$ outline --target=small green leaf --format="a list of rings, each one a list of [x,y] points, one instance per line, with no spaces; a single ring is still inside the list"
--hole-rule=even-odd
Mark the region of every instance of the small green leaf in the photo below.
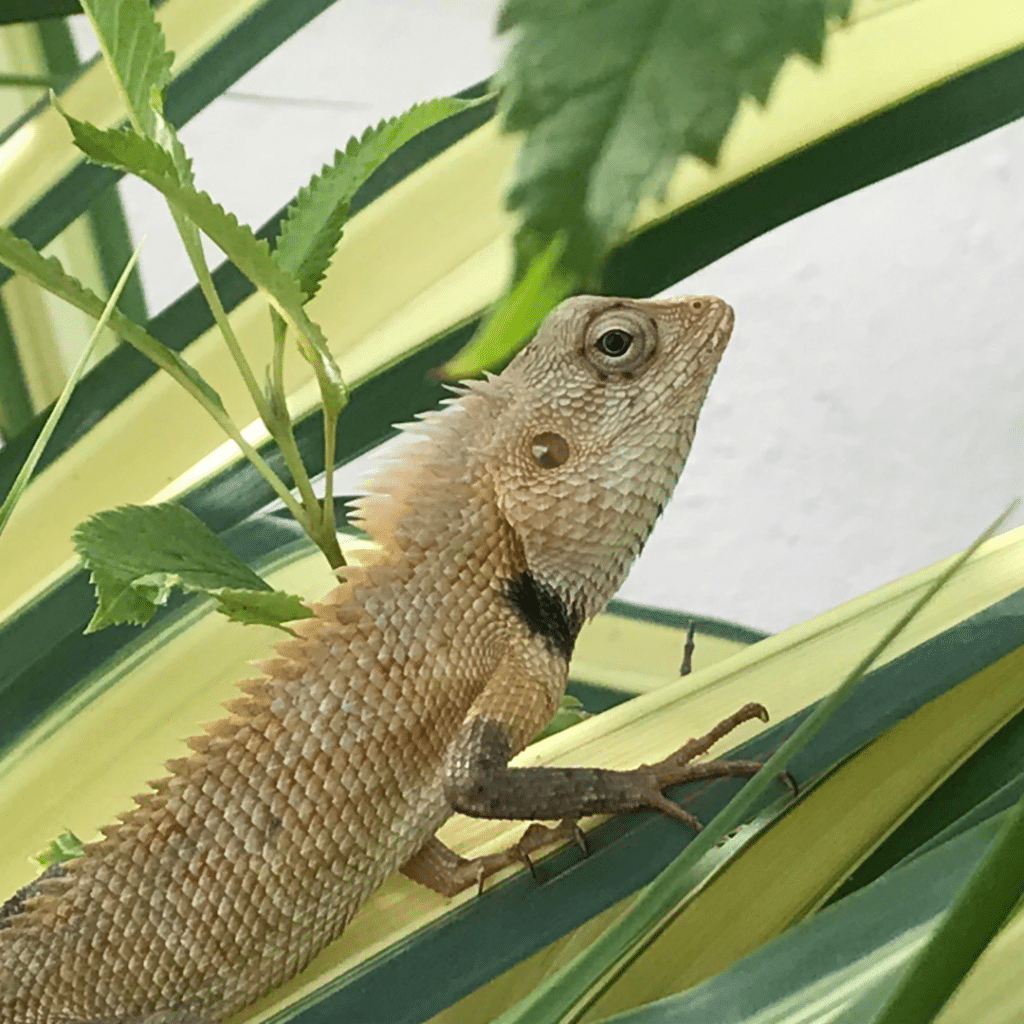
[[[310,617],[314,614],[297,596],[281,591],[275,591],[224,588],[214,593],[218,602],[217,610],[233,621],[249,624],[260,624],[283,628],[282,623]]]
[[[535,742],[562,731],[590,717],[583,704],[575,697],[566,693],[562,698],[559,708],[543,730],[536,735],[531,742]]]
[[[147,506],[128,506],[99,513],[77,527],[73,536],[75,548],[92,575],[99,605],[87,632],[118,622],[142,623],[149,620],[158,605],[164,603],[174,586],[186,591],[216,592],[224,588],[268,591],[272,589],[222,542],[201,520],[181,505],[171,503]]]
[[[91,23],[105,58],[112,71],[126,102],[132,122],[138,130],[153,138],[157,125],[154,115],[154,95],[160,97],[171,76],[173,54],[167,50],[162,31],[147,0],[82,0],[82,8]]]
[[[559,265],[565,248],[563,233],[558,233],[545,250],[532,260],[524,276],[496,305],[484,323],[465,346],[439,369],[440,375],[452,379],[471,376],[497,364],[531,337],[548,311],[571,291],[575,282],[573,277],[562,270]]]
[[[53,98],[54,105],[67,121],[72,131],[75,143],[82,152],[92,161],[121,169],[148,180],[152,177],[165,176],[170,179],[176,179],[176,168],[171,154],[156,142],[147,138],[131,128],[100,129],[86,122],[81,122],[67,114],[58,99]]]
[[[111,625],[123,624],[142,625],[148,622],[160,605],[165,603],[169,593],[169,588],[134,580],[126,580],[116,575],[95,567],[90,577],[94,587],[97,606],[84,632],[90,633]]]
[[[81,842],[74,833],[67,831],[62,833],[48,843],[47,847],[35,855],[34,859],[41,867],[45,868],[55,863],[60,863],[80,857],[83,851]]]
[[[43,257],[29,243],[0,226],[0,261],[37,284],[97,319],[104,315],[104,301],[79,281],[67,273],[55,257]],[[169,373],[191,393],[203,396],[209,405],[223,412],[224,407],[219,395],[180,355],[158,341],[115,308],[109,315],[108,324],[115,333]]]
[[[623,235],[641,199],[661,192],[681,155],[692,154],[712,164],[744,94],[764,101],[781,66],[793,52],[820,62],[826,19],[847,14],[851,0],[754,0],[727,5],[714,0],[597,0],[554,4],[547,0],[505,0],[498,31],[517,30],[500,75],[507,132],[525,132],[507,202],[524,217],[517,241],[517,280],[531,260],[561,228],[567,230],[566,266],[588,280],[595,277],[606,250]]]
[[[298,193],[289,206],[274,248],[274,257],[280,266],[298,280],[307,300],[315,296],[341,236],[351,198],[366,179],[390,154],[412,137],[443,118],[481,101],[440,98],[416,105],[399,115],[367,128],[361,137],[351,137],[344,150],[337,150],[332,164],[326,165]]]
[[[296,279],[275,262],[266,241],[256,238],[249,227],[212,200],[208,195],[179,180],[172,156],[156,143],[133,132],[100,129],[60,111],[71,129],[76,144],[92,161],[134,173],[162,193],[178,213],[186,217],[210,238],[265,296],[272,305],[298,331],[300,351],[314,368],[322,385],[344,394],[344,385],[338,368],[320,328],[309,318],[304,309],[305,297]]]

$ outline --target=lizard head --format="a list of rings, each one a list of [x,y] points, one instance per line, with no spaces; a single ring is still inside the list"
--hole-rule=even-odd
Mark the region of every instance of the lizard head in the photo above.
[[[549,314],[533,338],[500,375],[501,390],[508,396],[494,422],[486,452],[487,471],[501,512],[518,537],[532,582],[558,596],[573,618],[581,622],[602,609],[623,581],[675,487],[692,444],[698,415],[733,326],[733,310],[720,298],[705,296],[656,301],[577,296],[564,301]]]

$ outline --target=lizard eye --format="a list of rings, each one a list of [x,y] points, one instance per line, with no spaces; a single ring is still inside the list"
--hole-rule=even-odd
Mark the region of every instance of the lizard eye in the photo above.
[[[600,335],[595,343],[597,350],[610,358],[617,359],[626,354],[633,341],[632,335],[620,328],[613,328]]]
[[[599,314],[588,326],[583,353],[602,379],[609,376],[629,376],[642,367],[655,354],[657,338],[654,325],[638,311],[627,307],[616,307]]]

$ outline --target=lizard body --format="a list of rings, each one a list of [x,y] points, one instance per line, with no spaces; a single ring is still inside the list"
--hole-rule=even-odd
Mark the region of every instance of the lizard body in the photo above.
[[[738,721],[764,711],[751,704],[712,735],[683,746],[675,762],[624,773],[598,769],[508,768],[507,763],[549,719],[561,700],[576,633],[617,590],[674,488],[691,444],[700,407],[732,328],[732,310],[718,298],[703,297],[661,302],[575,297],[560,305],[502,374],[467,384],[445,407],[406,429],[419,435],[358,505],[363,524],[381,548],[368,565],[343,569],[343,581],[261,668],[265,677],[240,684],[242,695],[227,703],[229,716],[188,741],[194,754],[168,763],[169,773],[59,877],[41,879],[0,917],[0,1020],[176,1022],[223,1019],[288,979],[338,935],[359,905],[396,867],[441,891],[454,892],[519,858],[533,845],[467,863],[431,837],[454,810],[487,817],[569,819],[561,828],[531,833],[540,842],[570,834],[579,815],[654,806],[692,824],[696,821],[659,792],[674,781],[717,774],[752,774],[753,762],[686,763]]]

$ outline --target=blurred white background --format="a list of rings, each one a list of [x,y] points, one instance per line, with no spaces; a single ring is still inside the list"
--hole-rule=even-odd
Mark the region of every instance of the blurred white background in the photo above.
[[[703,412],[694,448],[680,488],[619,596],[777,630],[961,549],[1015,496],[1024,494],[1024,310],[1024,123],[1019,122],[800,218],[752,242],[676,286],[670,293],[716,292],[735,306],[738,324]],[[488,76],[498,67],[504,43],[492,35],[498,0],[343,0],[330,8],[182,129],[183,139],[195,161],[198,184],[252,225],[264,223],[350,135],[418,100],[453,92]],[[121,185],[133,231],[149,237],[141,260],[149,309],[157,311],[194,283],[165,208],[148,186],[132,180]],[[340,472],[342,493],[354,486],[352,466]],[[77,35],[89,50],[87,24]]]

